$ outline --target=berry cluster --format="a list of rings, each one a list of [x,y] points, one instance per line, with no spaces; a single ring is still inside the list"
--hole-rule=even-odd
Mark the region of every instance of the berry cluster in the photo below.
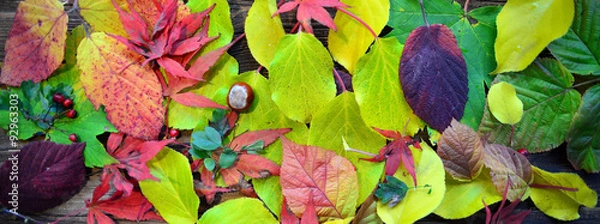
[[[73,109],[74,103],[72,99],[66,97],[60,93],[55,93],[52,98],[53,102],[57,104],[62,105],[66,110],[64,113],[66,117],[73,119],[77,117],[77,111]],[[69,139],[73,142],[78,142],[78,136],[74,133],[73,133],[69,135]]]

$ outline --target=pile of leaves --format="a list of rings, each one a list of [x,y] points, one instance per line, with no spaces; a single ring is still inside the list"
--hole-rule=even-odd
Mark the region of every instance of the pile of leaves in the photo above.
[[[351,223],[412,223],[432,213],[448,219],[462,219],[486,208],[488,223],[522,221],[528,213],[510,214],[518,202],[530,198],[538,209],[551,217],[565,221],[579,219],[579,206],[595,207],[599,197],[576,173],[550,173],[530,164],[526,154],[549,151],[567,141],[568,158],[575,169],[599,173],[600,53],[596,40],[600,39],[600,5],[596,0],[568,1],[509,1],[503,6],[491,6],[472,9],[447,0],[340,0],[254,0],[246,18],[244,34],[234,40],[229,5],[226,0],[158,0],[75,0],[67,10],[59,0],[26,0],[20,3],[8,38],[0,82],[7,87],[0,91],[0,125],[19,139],[44,138],[44,142],[32,142],[15,155],[21,165],[19,180],[10,180],[12,165],[8,160],[0,170],[0,201],[5,207],[4,212],[13,214],[44,211],[67,200],[84,185],[84,166],[100,172],[100,183],[86,202],[87,223],[113,223],[115,219],[138,220],[163,220],[170,223]],[[262,67],[240,73],[237,60],[226,51],[245,36],[251,54]],[[284,29],[280,16],[294,13],[298,23],[290,30]],[[17,208],[10,203],[14,183],[25,196]],[[66,22],[71,15],[82,16],[84,24],[68,31]],[[314,36],[313,27],[329,29],[326,46]],[[236,198],[220,203],[219,194],[237,194]],[[242,109],[227,106],[234,100],[249,104]],[[59,104],[57,94],[73,101],[70,105]],[[18,111],[9,108],[12,99],[18,98]],[[501,202],[495,214],[486,206]],[[233,85],[240,86],[244,94],[233,94]],[[53,203],[29,203],[39,197]],[[547,48],[552,58],[538,57]],[[76,111],[78,116],[64,115],[68,109]],[[200,212],[201,201],[211,209]],[[63,175],[76,179],[65,183]],[[29,193],[53,188],[38,194]],[[97,140],[100,134],[108,140]]]

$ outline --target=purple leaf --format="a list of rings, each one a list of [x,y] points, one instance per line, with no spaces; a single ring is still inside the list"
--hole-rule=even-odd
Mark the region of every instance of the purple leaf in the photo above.
[[[334,69],[334,78],[336,86],[336,95],[338,95],[342,93],[344,89],[348,91],[353,92],[352,77],[347,73],[343,71]],[[337,75],[335,74],[337,71]]]
[[[463,115],[468,93],[468,84],[466,63],[453,34],[447,26],[440,24],[434,24],[430,26],[421,26],[412,31],[407,40],[403,51],[400,66],[400,79],[405,98],[415,113],[419,117],[435,129],[441,132],[448,126],[453,118],[460,120]]]
[[[12,155],[3,165],[0,169],[0,202],[10,209],[14,208],[18,206],[17,212],[23,212],[28,213],[39,212],[59,205],[68,200],[74,195],[83,187],[85,179],[85,170],[83,152],[86,143],[67,145],[56,144],[48,141],[39,141],[28,144],[18,153]]]

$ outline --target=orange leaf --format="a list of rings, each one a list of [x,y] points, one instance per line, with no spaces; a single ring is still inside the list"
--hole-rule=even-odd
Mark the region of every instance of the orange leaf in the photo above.
[[[142,56],[129,49],[122,43],[104,33],[93,33],[90,37],[83,39],[78,49],[77,61],[82,72],[81,81],[87,96],[97,109],[104,104],[108,120],[118,129],[137,138],[146,139],[156,139],[162,126],[164,118],[164,112],[161,86],[155,74],[148,65],[142,66],[141,62],[145,60]]]
[[[8,37],[5,47],[6,56],[0,77],[0,82],[13,86],[18,86],[22,81],[31,80],[38,82],[47,78],[60,66],[64,58],[65,47],[67,34],[67,27],[68,17],[64,10],[60,1],[54,0],[27,0],[20,3],[16,12],[13,25]]]
[[[281,170],[281,183],[284,196],[287,200],[289,208],[298,216],[304,213],[309,206],[314,206],[322,222],[328,219],[342,219],[353,216],[354,214],[358,197],[358,181],[355,167],[346,158],[336,155],[335,152],[322,149],[318,147],[298,145],[282,136],[283,150],[283,158]]]

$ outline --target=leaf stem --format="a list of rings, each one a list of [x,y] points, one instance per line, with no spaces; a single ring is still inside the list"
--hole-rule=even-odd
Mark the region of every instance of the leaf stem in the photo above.
[[[240,40],[246,36],[246,33],[242,33],[242,34],[234,39],[230,44],[231,45],[233,45],[240,41]]]
[[[548,189],[554,189],[568,191],[573,192],[577,192],[578,190],[578,188],[572,188],[560,186],[547,185],[541,184],[530,184],[529,186],[533,188]]]
[[[354,153],[358,153],[372,157],[373,157],[377,156],[377,154],[369,153],[371,152],[366,152],[361,150],[350,148],[346,148],[345,151],[354,152]]]
[[[466,16],[468,12],[467,13],[468,9],[468,6],[470,2],[470,0],[466,0],[463,8],[464,14],[462,15]]]
[[[333,72],[335,77],[340,84],[342,91],[342,92],[346,92],[347,90],[343,81],[343,80],[336,69],[334,68],[333,67]]]
[[[86,209],[86,207],[82,207],[82,208],[76,210],[64,216],[59,218],[53,222],[51,222],[51,224],[55,224],[58,223],[63,220],[67,218],[77,214]]]
[[[336,7],[337,10],[344,13],[352,18],[363,25],[372,35],[375,40],[376,38],[377,40],[378,36],[375,32],[365,21],[361,19],[357,16],[351,12],[346,10],[346,9],[340,7]]]
[[[297,22],[294,26],[290,32],[290,33],[294,33],[297,29],[298,30],[301,24],[300,22]]]
[[[571,88],[574,89],[578,87],[593,83],[598,82],[600,82],[600,78],[596,78],[596,79],[589,80],[579,83],[575,84],[569,88]]]
[[[419,0],[420,5],[422,13],[423,18],[426,25],[428,27],[430,26],[426,17],[425,9],[424,5],[423,0]]]

